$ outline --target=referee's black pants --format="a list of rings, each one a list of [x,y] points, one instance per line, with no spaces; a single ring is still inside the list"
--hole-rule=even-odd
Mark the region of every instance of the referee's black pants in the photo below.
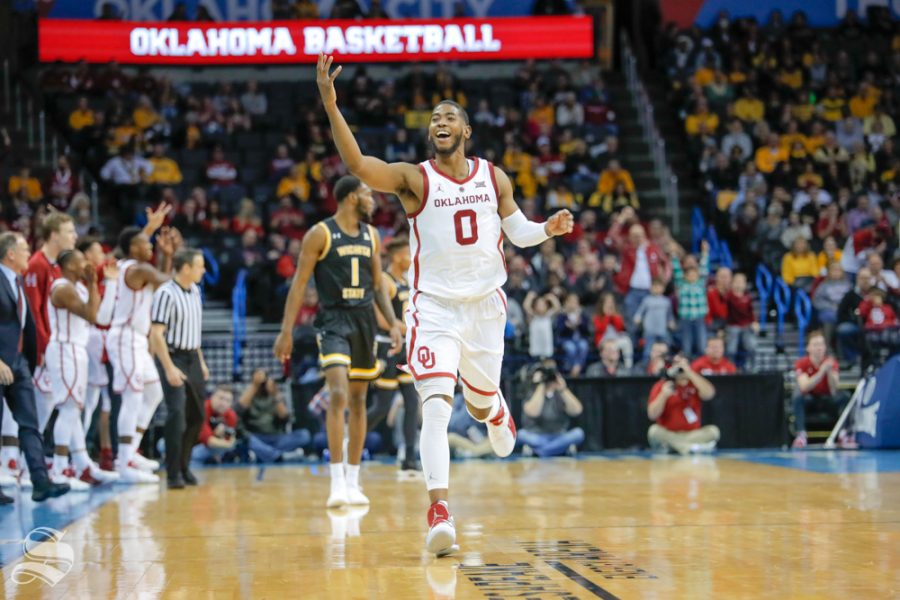
[[[169,384],[161,363],[157,359],[157,367],[160,374],[167,408],[167,416],[164,428],[166,471],[170,479],[188,470],[192,449],[198,439],[204,419],[205,383],[201,367],[199,350],[178,350],[170,348],[169,352],[174,365],[185,374],[186,380],[182,386],[174,387]]]

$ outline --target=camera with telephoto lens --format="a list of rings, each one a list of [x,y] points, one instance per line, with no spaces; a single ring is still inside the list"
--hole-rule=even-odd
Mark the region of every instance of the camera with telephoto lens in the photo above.
[[[675,381],[677,377],[684,375],[684,370],[681,366],[675,365],[671,365],[666,368],[664,374],[665,380]]]
[[[555,381],[558,375],[558,372],[555,366],[551,365],[542,365],[537,371],[540,375],[540,381],[545,383]]]

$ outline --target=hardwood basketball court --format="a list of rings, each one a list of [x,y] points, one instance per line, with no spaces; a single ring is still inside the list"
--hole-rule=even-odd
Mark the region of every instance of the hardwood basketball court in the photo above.
[[[327,469],[318,464],[266,468],[224,468],[200,470],[204,486],[172,492],[156,486],[120,487],[89,494],[72,494],[39,506],[19,495],[14,508],[0,507],[5,598],[273,598],[332,599],[515,598],[900,598],[900,452],[859,452],[759,452],[688,458],[622,454],[573,459],[457,462],[452,466],[451,497],[462,552],[440,560],[423,553],[426,501],[421,480],[400,480],[395,465],[366,463],[362,480],[372,508],[328,511],[323,506],[328,490]],[[33,558],[22,559],[22,537],[39,525],[65,532],[56,545],[69,544],[72,568],[53,587],[39,579],[19,585]]]

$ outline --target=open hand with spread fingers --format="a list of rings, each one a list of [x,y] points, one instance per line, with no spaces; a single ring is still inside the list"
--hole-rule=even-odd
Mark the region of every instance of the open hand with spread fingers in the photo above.
[[[326,56],[324,53],[319,55],[317,66],[316,79],[322,100],[324,104],[336,103],[336,92],[334,86],[334,81],[342,70],[342,66],[337,66],[333,73],[330,72],[334,57],[332,56]]]

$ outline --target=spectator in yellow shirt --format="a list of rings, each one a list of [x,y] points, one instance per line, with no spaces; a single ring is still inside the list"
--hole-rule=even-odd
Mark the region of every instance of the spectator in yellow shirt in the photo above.
[[[824,145],[826,138],[824,125],[819,121],[813,122],[811,133],[806,139],[806,147],[808,152],[812,155],[816,153],[818,149]]]
[[[31,175],[29,167],[25,166],[20,168],[18,175],[11,176],[8,185],[9,195],[21,197],[20,194],[24,194],[24,198],[30,201],[40,201],[43,197],[43,192],[39,180]]]
[[[537,181],[533,169],[533,164],[534,160],[532,156],[522,150],[518,144],[512,144],[507,148],[502,160],[505,169],[515,175],[515,182],[517,187],[522,190],[522,195],[526,198],[534,198],[537,192]]]
[[[183,179],[182,174],[178,165],[174,160],[166,156],[164,152],[164,146],[161,144],[154,144],[153,153],[149,160],[152,170],[148,176],[146,181],[151,184],[168,185],[176,185],[181,183]]]
[[[822,118],[830,122],[838,122],[844,118],[844,110],[846,106],[846,101],[841,95],[841,90],[836,86],[830,86],[825,97],[819,102],[818,109]]]
[[[756,150],[754,161],[759,172],[767,174],[772,173],[775,169],[778,163],[788,160],[788,152],[779,142],[779,136],[776,134],[770,134],[767,145],[759,148]]]
[[[860,84],[857,94],[852,97],[849,102],[849,110],[852,115],[860,119],[864,119],[871,116],[874,112],[874,108],[878,101],[877,95],[873,93],[869,85],[865,82]]]
[[[146,95],[142,95],[139,99],[136,107],[132,114],[133,121],[135,125],[139,130],[144,131],[154,126],[161,121],[161,118],[154,108],[150,100]]]
[[[798,287],[807,288],[818,275],[819,271],[818,259],[815,253],[811,251],[807,239],[803,237],[796,237],[793,242],[790,251],[784,255],[782,262],[782,278],[788,285]]]
[[[635,192],[635,187],[630,172],[623,168],[618,160],[614,159],[609,162],[607,169],[602,170],[598,183],[597,192],[601,195],[612,194],[618,184],[624,185],[625,191],[630,194]]]
[[[310,191],[310,184],[304,173],[304,169],[298,164],[292,167],[289,175],[281,179],[276,190],[276,195],[279,200],[287,196],[292,196],[301,202],[305,202],[309,199]]]
[[[757,98],[753,90],[746,88],[742,96],[733,104],[733,111],[735,116],[745,122],[749,123],[753,123],[764,120],[765,108],[761,100]]]
[[[69,125],[72,130],[77,132],[87,127],[93,126],[95,123],[94,114],[89,105],[87,97],[81,96],[78,101],[78,105],[69,116]]]
[[[777,77],[777,81],[780,85],[794,90],[798,90],[802,87],[804,82],[803,69],[794,62],[793,58],[789,56],[785,60],[783,68],[779,70]]]
[[[895,136],[897,132],[894,121],[891,116],[884,112],[883,108],[880,104],[876,104],[873,110],[873,114],[865,118],[863,122],[863,133],[868,136],[873,132],[873,126],[876,122],[881,124],[882,129],[881,133],[886,137],[890,138]]]
[[[719,120],[718,115],[709,111],[708,101],[702,97],[697,100],[695,112],[687,117],[685,125],[687,134],[692,136],[701,134],[701,128],[710,134],[715,134],[719,124]]]

